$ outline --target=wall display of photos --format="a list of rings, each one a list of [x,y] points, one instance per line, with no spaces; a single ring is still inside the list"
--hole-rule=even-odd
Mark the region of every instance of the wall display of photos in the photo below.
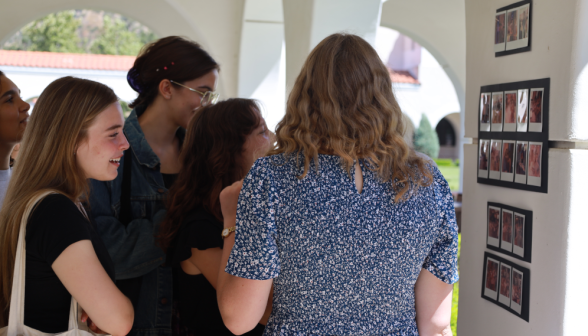
[[[532,243],[533,218],[532,211],[522,209],[498,203],[488,202],[487,213],[487,248],[519,259],[531,263]]]
[[[478,183],[537,192],[547,193],[548,179],[549,102],[550,78],[485,86],[481,87],[480,97],[478,137],[479,141],[478,158]]]
[[[504,56],[516,53],[531,51],[531,0],[523,1],[504,7],[500,8],[496,11],[494,23],[494,47],[495,57]]]
[[[488,252],[484,253],[484,261],[482,283],[482,298],[492,302],[528,322],[529,320],[529,312],[530,274],[530,270]]]

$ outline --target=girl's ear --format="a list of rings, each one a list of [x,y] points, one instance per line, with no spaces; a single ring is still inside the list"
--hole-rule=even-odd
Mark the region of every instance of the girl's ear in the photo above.
[[[163,79],[159,84],[159,88],[158,86],[159,92],[165,99],[171,99],[172,95],[172,83],[167,79]]]

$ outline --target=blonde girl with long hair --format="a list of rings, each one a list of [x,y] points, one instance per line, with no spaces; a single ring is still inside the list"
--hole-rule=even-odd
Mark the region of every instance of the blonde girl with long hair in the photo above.
[[[457,281],[457,229],[452,197],[447,183],[432,161],[410,148],[403,138],[405,127],[402,121],[402,113],[394,97],[388,72],[373,48],[357,35],[334,34],[322,41],[309,55],[288,99],[286,114],[277,127],[277,146],[269,156],[258,159],[245,179],[225,189],[220,197],[225,229],[223,259],[226,268],[219,272],[217,287],[219,306],[225,325],[234,333],[239,334],[254,327],[264,312],[273,285],[273,308],[264,335],[450,335],[450,326],[452,284]]]
[[[7,324],[17,244],[22,216],[29,201],[47,192],[53,192],[38,202],[28,218],[26,229],[26,267],[24,325],[46,333],[60,333],[68,330],[70,303],[72,295],[88,315],[95,327],[113,335],[126,335],[132,326],[134,314],[131,303],[114,285],[114,267],[106,249],[94,227],[88,220],[81,203],[86,200],[89,190],[88,179],[111,180],[117,176],[117,169],[124,150],[128,148],[128,143],[122,132],[124,121],[120,105],[114,92],[106,86],[92,81],[65,76],[51,83],[40,96],[24,136],[19,155],[0,216],[0,318]]]

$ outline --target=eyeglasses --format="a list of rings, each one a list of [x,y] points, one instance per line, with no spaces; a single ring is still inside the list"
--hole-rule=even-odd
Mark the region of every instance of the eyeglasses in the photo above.
[[[201,101],[201,106],[205,107],[204,106],[216,104],[219,98],[219,93],[214,91],[210,91],[202,92],[184,85],[179,83],[172,80],[169,81],[172,83],[178,85],[187,89],[193,92],[195,92],[201,95],[202,96]]]

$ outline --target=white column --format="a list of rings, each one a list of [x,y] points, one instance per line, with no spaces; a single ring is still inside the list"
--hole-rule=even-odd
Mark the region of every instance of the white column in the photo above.
[[[321,41],[326,37],[337,32],[344,32],[358,35],[367,40],[370,44],[374,45],[377,27],[380,23],[382,0],[283,0],[285,29],[286,51],[286,85],[288,92],[296,79],[309,52]]]

